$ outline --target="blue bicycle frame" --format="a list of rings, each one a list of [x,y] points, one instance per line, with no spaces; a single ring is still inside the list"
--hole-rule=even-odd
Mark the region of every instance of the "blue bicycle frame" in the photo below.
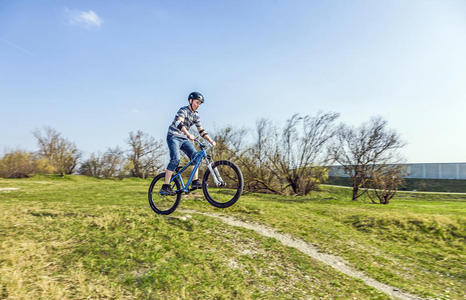
[[[170,181],[171,184],[173,182],[175,178],[179,178],[180,184],[181,182],[182,189],[185,193],[189,193],[190,192],[189,187],[190,186],[193,179],[195,173],[199,167],[200,164],[203,158],[207,156],[207,154],[205,150],[205,146],[200,142],[196,140],[201,146],[201,150],[198,152],[196,154],[191,160],[188,164],[187,164],[179,171],[174,175],[173,175],[171,180]],[[194,167],[192,172],[188,180],[186,185],[185,186],[181,175],[188,166],[193,165],[194,163]],[[176,192],[180,192],[178,189]]]

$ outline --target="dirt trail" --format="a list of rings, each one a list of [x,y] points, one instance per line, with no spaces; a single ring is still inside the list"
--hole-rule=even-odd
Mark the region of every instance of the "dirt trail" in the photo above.
[[[15,190],[19,190],[19,188],[0,188],[0,191],[8,191]]]
[[[420,297],[406,293],[394,287],[387,285],[367,276],[363,273],[350,266],[349,263],[340,257],[319,252],[318,248],[303,240],[292,237],[291,235],[279,233],[272,229],[263,225],[246,222],[241,221],[233,218],[211,213],[202,212],[190,210],[179,210],[179,212],[186,213],[199,214],[219,219],[223,222],[229,225],[248,229],[254,231],[263,236],[273,238],[279,241],[284,245],[295,248],[316,260],[318,260],[347,275],[361,280],[368,285],[376,289],[385,293],[393,298],[402,299],[422,299]]]

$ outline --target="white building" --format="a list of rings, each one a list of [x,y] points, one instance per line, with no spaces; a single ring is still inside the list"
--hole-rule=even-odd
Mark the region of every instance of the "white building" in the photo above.
[[[403,166],[406,166],[406,170],[408,175],[404,178],[412,178],[435,179],[458,179],[466,180],[466,163],[414,163],[410,164],[403,164]],[[331,166],[329,172],[329,176],[348,177],[348,175],[344,173],[343,166]]]

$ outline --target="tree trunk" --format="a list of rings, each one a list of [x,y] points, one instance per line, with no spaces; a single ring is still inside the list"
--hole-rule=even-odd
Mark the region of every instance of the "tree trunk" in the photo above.
[[[386,205],[389,204],[390,198],[391,198],[390,195],[387,194],[386,196],[385,194],[384,201],[385,202],[381,203]]]
[[[352,200],[355,201],[357,200],[358,190],[359,192],[359,186],[357,185],[353,185],[353,187]]]

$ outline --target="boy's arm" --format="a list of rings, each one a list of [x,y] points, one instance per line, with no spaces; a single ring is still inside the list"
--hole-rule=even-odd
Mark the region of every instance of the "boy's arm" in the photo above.
[[[215,141],[212,140],[209,136],[207,132],[201,127],[197,127],[199,133],[201,137],[202,137],[206,140],[213,146],[217,145],[216,144]]]
[[[204,138],[205,139],[214,147],[216,146],[215,140],[214,142],[208,135],[205,135]]]
[[[189,133],[185,126],[183,124],[184,119],[182,117],[178,117],[178,119],[176,123],[178,129],[179,129],[192,141],[194,141],[195,137]]]

